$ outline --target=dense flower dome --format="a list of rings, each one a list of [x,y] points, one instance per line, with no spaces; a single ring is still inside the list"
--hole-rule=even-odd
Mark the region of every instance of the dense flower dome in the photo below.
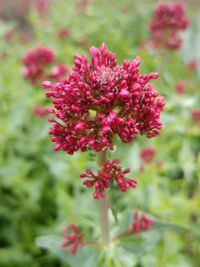
[[[104,42],[100,48],[92,47],[90,50],[92,56],[90,64],[86,55],[75,55],[73,68],[69,76],[60,83],[53,84],[47,81],[43,82],[43,87],[49,90],[45,95],[52,98],[53,108],[49,109],[49,112],[54,113],[57,119],[50,119],[53,124],[49,133],[53,135],[51,140],[56,143],[54,150],[62,149],[71,155],[78,150],[85,151],[89,148],[98,151],[114,148],[113,139],[115,135],[119,137],[123,143],[127,143],[131,142],[137,134],[145,135],[150,138],[155,136],[159,133],[162,126],[160,119],[160,113],[163,109],[164,105],[164,101],[163,97],[158,97],[158,93],[153,89],[153,85],[148,81],[158,78],[158,73],[139,74],[140,58],[136,58],[131,61],[127,60],[123,61],[122,65],[117,65],[115,54],[108,51]]]

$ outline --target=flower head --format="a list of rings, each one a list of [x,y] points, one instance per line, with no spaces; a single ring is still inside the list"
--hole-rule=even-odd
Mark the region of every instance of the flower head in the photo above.
[[[102,169],[98,171],[98,174],[96,175],[89,169],[85,170],[87,171],[79,176],[82,178],[90,178],[86,180],[84,180],[83,184],[88,187],[94,187],[95,189],[95,193],[94,191],[93,195],[95,199],[102,198],[104,197],[104,190],[110,187],[111,183],[116,182],[121,191],[123,192],[127,191],[127,189],[131,187],[134,188],[137,186],[137,181],[134,179],[130,179],[124,176],[131,171],[128,168],[124,170],[123,170],[118,166],[120,162],[118,159],[113,159],[115,160],[109,161],[110,160],[105,161]]]
[[[192,59],[190,60],[186,63],[186,67],[190,70],[192,70],[192,71],[197,69],[198,65],[198,63],[196,59]]]
[[[140,155],[141,159],[146,163],[148,163],[152,162],[156,154],[156,150],[152,147],[146,147],[142,149]]]
[[[35,5],[35,7],[39,14],[41,14],[41,15],[48,10],[50,5],[49,0],[36,0]]]
[[[150,29],[153,40],[157,47],[165,47],[171,49],[177,49],[181,46],[182,42],[182,39],[178,32],[181,30],[185,30],[188,26],[190,21],[186,18],[185,13],[185,5],[181,2],[179,3],[169,3],[167,4],[163,3],[159,3],[155,8],[152,20],[150,23]]]
[[[53,67],[50,73],[49,74],[49,78],[53,81],[59,81],[61,80],[68,74],[69,70],[67,66],[62,62],[59,63]]]
[[[36,83],[35,82],[44,78],[44,70],[45,66],[51,64],[54,60],[54,53],[50,48],[41,46],[27,52],[24,57],[23,56],[22,62],[25,66],[23,70],[23,74],[24,76],[32,81],[32,83]]]
[[[70,36],[70,31],[68,27],[63,27],[59,29],[57,33],[58,38],[63,39]]]
[[[68,227],[64,229],[64,235],[65,241],[61,243],[61,247],[63,248],[70,247],[69,253],[70,252],[72,254],[76,254],[77,248],[82,245],[83,245],[83,238],[84,234],[80,232],[76,224],[69,224],[69,226]]]
[[[200,127],[200,109],[198,108],[194,109],[193,109],[191,113],[192,118],[194,122],[196,122]]]
[[[186,85],[186,81],[185,80],[181,80],[176,83],[176,87],[175,88],[177,93],[182,94],[185,92]]]
[[[137,210],[135,210],[133,215],[134,219],[132,226],[132,231],[134,235],[135,233],[135,235],[142,231],[145,231],[150,229],[152,225],[155,221],[155,219],[151,218],[149,218],[146,214],[142,213],[140,217],[139,215],[139,211]]]
[[[33,110],[33,113],[38,116],[41,117],[47,116],[49,114],[48,109],[48,107],[45,107],[40,105],[36,105]]]
[[[160,113],[163,109],[164,105],[164,101],[163,97],[158,97],[158,93],[154,90],[152,85],[149,80],[158,78],[158,73],[139,74],[139,68],[140,60],[138,57],[131,61],[124,60],[121,66],[117,64],[115,55],[107,50],[106,45],[103,43],[100,48],[92,47],[90,50],[92,56],[90,64],[86,55],[75,55],[74,60],[74,66],[68,78],[66,78],[60,83],[52,84],[49,82],[44,82],[43,87],[49,90],[45,96],[53,98],[54,109],[52,111],[58,119],[49,120],[54,123],[49,132],[53,135],[51,140],[56,143],[55,150],[62,149],[71,155],[78,150],[85,151],[89,148],[99,151],[106,149],[114,149],[113,138],[116,134],[125,144],[131,142],[137,134],[145,135],[150,138],[155,136],[159,133],[162,126],[160,119]]]

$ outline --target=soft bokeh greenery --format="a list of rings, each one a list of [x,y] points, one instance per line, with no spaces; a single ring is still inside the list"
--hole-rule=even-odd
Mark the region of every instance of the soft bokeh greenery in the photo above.
[[[120,157],[123,167],[131,167],[133,177],[137,177],[139,183],[136,190],[131,190],[124,194],[116,191],[112,199],[113,206],[118,211],[119,223],[117,228],[113,228],[113,234],[128,223],[134,209],[138,208],[164,221],[187,228],[187,232],[157,229],[152,230],[143,237],[150,250],[143,255],[135,253],[134,244],[130,243],[128,248],[116,248],[120,263],[118,266],[139,267],[198,267],[200,260],[200,235],[198,231],[200,226],[200,184],[200,126],[194,123],[191,117],[191,110],[200,107],[200,92],[198,71],[187,70],[185,63],[194,57],[198,59],[200,33],[200,25],[197,11],[191,6],[188,12],[193,23],[184,35],[185,41],[183,48],[179,52],[161,50],[153,51],[141,47],[142,40],[149,38],[148,25],[155,2],[149,1],[90,0],[86,11],[77,11],[74,0],[53,0],[48,14],[41,16],[33,9],[28,18],[33,27],[34,38],[27,43],[16,36],[8,42],[3,39],[4,33],[16,23],[0,24],[0,112],[1,116],[0,133],[0,267],[40,267],[69,266],[62,258],[69,257],[66,251],[59,251],[60,257],[54,256],[39,248],[35,242],[37,236],[48,234],[61,234],[60,227],[74,221],[84,229],[91,240],[98,239],[100,233],[97,210],[97,202],[92,199],[92,190],[83,188],[79,175],[87,167],[95,168],[95,153],[80,153],[70,156],[62,152],[54,152],[48,134],[49,124],[46,118],[37,117],[32,111],[35,105],[47,103],[44,91],[39,84],[34,86],[24,79],[21,73],[22,66],[21,59],[26,51],[40,44],[46,45],[54,50],[58,58],[71,66],[75,53],[87,53],[90,46],[98,46],[104,41],[110,50],[116,53],[119,63],[125,58],[130,59],[138,55],[141,57],[141,72],[158,71],[161,77],[154,83],[155,87],[166,99],[166,108],[162,116],[163,128],[160,135],[152,139],[137,137],[134,142],[128,145],[118,143],[115,151],[110,153],[111,158]],[[152,163],[145,166],[145,170],[141,172],[140,150],[146,146],[152,146],[157,150],[156,158]],[[85,264],[80,256],[75,266],[95,267],[93,261],[96,251],[90,252],[84,251],[85,255],[92,255],[92,259]],[[70,36],[62,40],[57,37],[57,31],[65,25],[70,29]],[[178,80],[186,80],[186,93],[176,94],[175,87]],[[117,266],[109,260],[99,266]],[[115,223],[110,213],[110,218],[114,227]],[[80,43],[87,40],[84,48]]]

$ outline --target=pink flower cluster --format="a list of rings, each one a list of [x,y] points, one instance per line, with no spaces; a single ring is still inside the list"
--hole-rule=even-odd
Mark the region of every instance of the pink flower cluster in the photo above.
[[[152,147],[146,147],[142,149],[140,155],[141,159],[146,163],[148,163],[152,162],[156,154],[156,150]]]
[[[69,253],[70,252],[72,254],[76,254],[77,248],[82,245],[83,245],[83,240],[84,234],[80,232],[76,224],[69,224],[69,226],[68,227],[64,229],[64,235],[65,241],[61,243],[61,247],[63,248],[70,247]]]
[[[41,117],[47,116],[49,114],[48,111],[48,107],[43,106],[38,104],[38,105],[35,106],[33,110],[33,113],[38,116]]]
[[[59,29],[57,33],[57,37],[60,39],[62,39],[66,38],[70,36],[70,29],[67,27],[63,27]]]
[[[193,109],[191,113],[192,118],[194,122],[196,122],[200,127],[200,109],[196,108],[197,109]]]
[[[49,0],[36,0],[34,6],[35,4],[35,7],[39,14],[42,15],[48,10],[50,5]]]
[[[139,216],[139,212],[140,211],[136,210],[134,212],[134,220],[132,226],[132,231],[134,235],[135,233],[135,235],[139,233],[140,232],[145,231],[150,229],[152,225],[155,221],[155,219],[151,218],[150,218],[145,214],[143,212],[141,216]]]
[[[41,81],[45,79],[49,78],[53,81],[58,81],[62,79],[68,73],[68,69],[66,65],[64,63],[60,63],[54,67],[53,68],[50,72],[46,69],[47,66],[51,66],[54,61],[55,61],[55,57],[54,53],[50,48],[43,46],[39,46],[32,50],[28,51],[25,55],[22,60],[22,62],[25,66],[22,71],[22,74],[27,78],[34,84],[38,81]]]
[[[135,188],[137,185],[137,181],[134,179],[130,179],[125,177],[126,174],[130,172],[130,169],[128,168],[124,170],[120,169],[122,168],[117,165],[121,162],[117,159],[113,159],[115,160],[109,161],[110,160],[105,161],[102,169],[98,171],[98,174],[96,175],[89,169],[85,170],[87,171],[79,176],[82,178],[90,178],[86,180],[84,180],[83,184],[88,187],[94,187],[95,189],[95,193],[94,191],[93,195],[95,199],[103,198],[104,196],[104,190],[110,187],[111,183],[116,182],[118,186],[122,192],[126,192],[129,187]]]
[[[179,49],[182,43],[182,39],[179,33],[180,30],[185,30],[188,26],[190,21],[186,18],[185,13],[185,5],[181,2],[179,3],[169,3],[167,4],[163,3],[159,3],[155,8],[152,20],[150,23],[150,29],[153,41],[157,47],[163,47],[171,49]]]
[[[185,92],[186,86],[186,81],[185,80],[181,80],[176,83],[176,87],[175,88],[177,93],[179,94],[183,94]]]
[[[186,67],[190,70],[192,71],[197,69],[198,65],[198,63],[196,59],[192,59],[190,60],[186,63]]]
[[[114,149],[113,138],[115,135],[119,136],[122,142],[127,143],[131,142],[137,134],[145,135],[150,138],[155,136],[159,133],[162,126],[160,119],[160,113],[163,109],[164,105],[164,101],[163,97],[157,97],[158,93],[154,90],[152,85],[149,80],[158,78],[158,73],[139,74],[140,59],[138,57],[132,61],[124,60],[122,65],[117,65],[115,54],[108,51],[104,42],[100,48],[92,47],[90,51],[92,55],[91,63],[89,63],[86,55],[75,55],[74,60],[74,66],[68,78],[66,78],[60,83],[53,84],[47,81],[43,82],[43,87],[48,90],[46,97],[52,97],[54,106],[51,111],[59,120],[53,119],[49,120],[54,123],[49,133],[53,135],[51,140],[56,143],[54,150],[62,149],[71,155],[78,150],[85,151],[89,148],[99,151],[106,149]]]

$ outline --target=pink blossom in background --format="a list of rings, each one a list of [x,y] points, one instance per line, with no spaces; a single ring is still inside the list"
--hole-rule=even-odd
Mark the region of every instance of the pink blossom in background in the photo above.
[[[48,75],[51,80],[56,82],[60,81],[68,74],[69,70],[67,66],[62,62],[59,63],[55,66],[54,66],[49,74],[50,75]]]
[[[83,37],[85,38],[81,38],[79,42],[80,46],[83,48],[88,48],[89,44],[89,41],[87,37]]]
[[[153,218],[149,218],[146,214],[142,213],[139,217],[139,212],[140,211],[136,210],[134,212],[133,218],[134,217],[133,223],[132,226],[132,231],[134,235],[135,233],[135,235],[143,231],[145,231],[149,230],[155,221],[155,219]]]
[[[178,81],[175,87],[176,91],[176,92],[180,94],[185,93],[186,85],[186,81],[182,80]]]
[[[23,58],[22,61],[25,67],[23,68],[22,73],[26,78],[30,79],[32,83],[36,83],[36,82],[41,80],[41,79],[45,78],[45,71],[44,67],[47,65],[51,64],[54,60],[55,56],[54,57],[54,52],[49,48],[48,47],[40,46],[41,47],[37,47],[27,52]]]
[[[156,153],[156,150],[152,147],[146,147],[142,149],[140,155],[141,159],[146,163],[151,163],[155,157]]]
[[[87,8],[89,4],[89,0],[76,0],[76,8],[80,11],[86,11]]]
[[[193,109],[191,113],[192,118],[194,122],[198,124],[200,127],[200,108],[195,108],[197,109]]]
[[[63,229],[64,233],[64,235],[65,241],[61,243],[61,248],[71,247],[70,248],[69,253],[74,254],[72,255],[76,254],[77,250],[79,246],[83,245],[83,240],[84,234],[81,232],[79,230],[76,224],[69,224],[69,226],[68,227]]]
[[[47,116],[49,114],[48,111],[48,107],[40,106],[42,105],[36,105],[33,110],[33,113],[38,116],[41,117]]]
[[[8,20],[18,20],[27,16],[30,10],[31,6],[31,1],[29,0],[0,0],[0,18],[7,21]]]
[[[152,39],[155,44],[155,46],[159,47],[163,47],[171,49],[179,49],[182,43],[182,39],[179,33],[180,30],[186,30],[189,25],[189,21],[186,16],[185,11],[185,7],[184,3],[180,2],[175,3],[171,2],[172,3],[158,3],[156,7],[155,8],[152,19],[149,26],[150,28]]]
[[[163,97],[158,97],[158,92],[154,90],[153,85],[148,81],[158,78],[158,73],[139,74],[140,59],[137,57],[131,61],[127,60],[123,61],[122,65],[118,65],[114,54],[108,51],[104,43],[100,48],[92,47],[90,51],[92,55],[91,63],[89,63],[86,55],[75,55],[74,60],[74,65],[68,77],[64,78],[62,82],[54,84],[47,81],[43,83],[43,87],[48,90],[45,96],[53,98],[52,102],[54,106],[51,111],[62,123],[53,118],[49,120],[53,125],[50,129],[49,133],[54,136],[50,139],[56,143],[54,150],[61,149],[72,155],[76,150],[86,151],[89,147],[98,152],[104,149],[113,149],[114,147],[112,140],[115,135],[119,136],[122,142],[129,143],[134,139],[136,134],[145,135],[150,138],[158,135],[162,126],[160,119],[160,113],[163,109],[164,105],[164,101]]]
[[[16,37],[17,32],[16,29],[10,29],[12,30],[8,30],[4,35],[4,39],[7,41],[8,41],[12,40],[15,36]]]
[[[48,11],[50,5],[49,0],[35,0],[35,7],[38,12],[38,13],[42,14],[46,12],[47,11]]]
[[[68,27],[63,27],[59,29],[57,33],[58,38],[62,39],[66,38],[70,36],[70,31]]]
[[[191,60],[186,63],[186,67],[190,70],[196,70],[198,66],[197,60],[193,59]]]
[[[103,198],[104,196],[104,190],[110,187],[111,183],[116,182],[122,192],[126,192],[129,187],[135,188],[137,185],[137,181],[134,179],[130,179],[124,176],[131,171],[130,170],[129,168],[123,170],[118,166],[120,162],[118,159],[115,159],[111,161],[108,160],[104,162],[103,169],[99,170],[97,175],[96,175],[89,169],[85,170],[87,171],[79,176],[82,178],[90,178],[86,180],[84,180],[83,184],[88,187],[94,187],[95,189],[95,193],[94,191],[93,195],[95,199]]]

